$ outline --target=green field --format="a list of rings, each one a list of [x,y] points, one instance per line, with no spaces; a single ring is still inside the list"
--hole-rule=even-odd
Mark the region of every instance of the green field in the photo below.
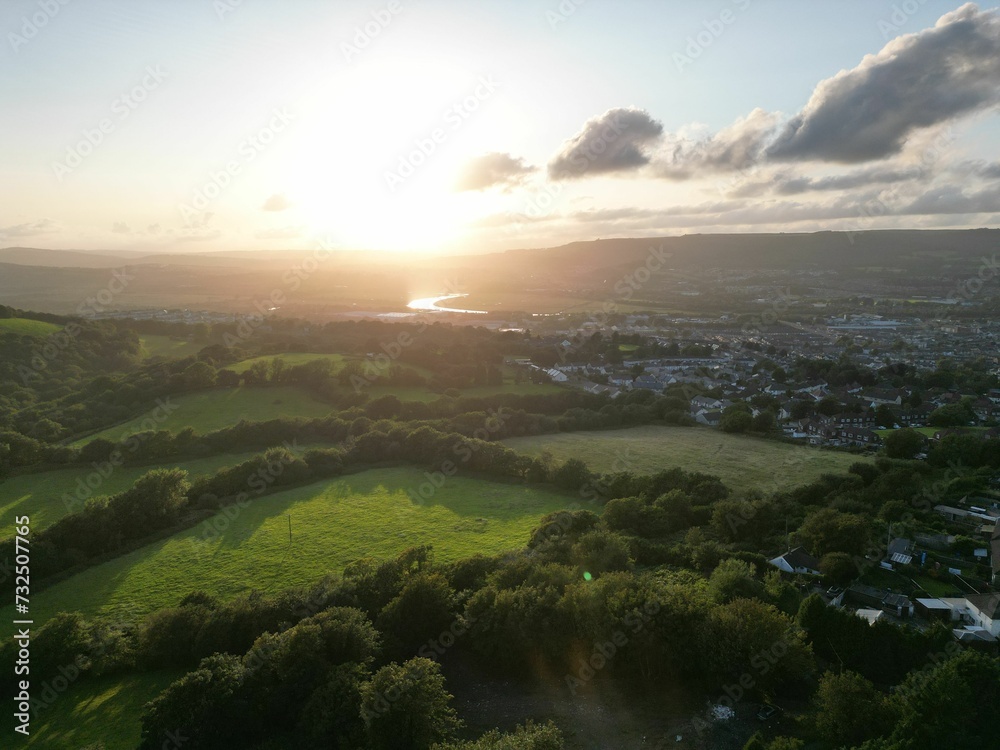
[[[158,335],[142,335],[140,339],[143,349],[143,353],[146,358],[159,357],[170,359],[181,359],[196,354],[208,344],[204,342],[198,342]]]
[[[309,584],[359,558],[368,556],[387,558],[415,545],[432,544],[438,561],[458,560],[479,553],[488,555],[523,547],[540,516],[572,504],[574,497],[546,490],[456,476],[449,478],[425,504],[417,505],[408,493],[427,481],[422,472],[412,467],[372,470],[335,480],[329,480],[254,499],[245,509],[231,508],[221,514],[200,525],[83,572],[45,590],[33,592],[31,603],[35,623],[42,623],[58,611],[81,611],[89,616],[104,615],[128,618],[177,603],[186,593],[198,589],[226,598],[254,588],[274,592],[292,586]],[[0,611],[0,617],[11,619],[14,610],[9,606]],[[288,532],[288,515],[292,520],[292,544]],[[213,534],[213,522],[220,531]]]
[[[505,382],[503,385],[475,386],[458,389],[462,397],[483,397],[501,394],[534,395],[544,395],[562,392],[561,387],[551,384],[536,384],[527,382],[519,384]],[[373,399],[389,395],[394,395],[402,401],[415,401],[432,402],[445,396],[440,393],[436,393],[425,387],[417,386],[408,387],[384,386],[371,386],[364,391]]]
[[[318,360],[326,360],[331,362],[335,368],[339,368],[345,360],[345,356],[340,354],[318,353],[283,353],[279,354],[268,355],[252,358],[230,365],[225,368],[240,374],[244,373],[255,363],[259,361],[269,362],[274,359],[279,358],[284,361],[286,367],[295,366]]]
[[[91,678],[72,684],[44,709],[32,718],[30,738],[5,746],[43,750],[82,748],[97,742],[103,742],[106,750],[134,750],[140,742],[140,718],[144,704],[155,697],[172,682],[184,674],[178,671],[157,671],[137,675],[133,674],[111,677]],[[41,698],[42,686],[33,686],[33,697]],[[12,721],[7,718],[4,723],[5,733],[9,738],[7,727]]]
[[[697,427],[644,426],[622,430],[555,434],[511,439],[504,441],[511,449],[535,456],[547,451],[559,462],[575,457],[583,460],[592,470],[602,472],[627,470],[642,474],[676,467],[718,476],[733,489],[753,487],[767,491],[781,490],[807,483],[823,473],[844,472],[854,462],[868,460],[858,456],[752,437],[728,434],[713,429]]]
[[[30,515],[32,530],[37,531],[52,524],[69,513],[80,509],[81,504],[74,502],[71,510],[63,500],[64,494],[69,494],[74,501],[78,492],[85,499],[89,490],[94,496],[114,494],[128,489],[140,476],[158,466],[129,467],[123,466],[117,468],[104,479],[93,467],[77,467],[11,477],[0,483],[0,539],[12,535],[14,517],[18,515]],[[237,464],[249,458],[253,453],[225,454],[208,458],[163,465],[187,470],[191,477],[213,474],[221,468]]]
[[[8,332],[23,335],[27,335],[43,337],[62,329],[62,326],[46,322],[20,318],[0,318],[0,333]]]
[[[188,395],[170,398],[170,404],[178,407],[168,415],[152,411],[131,420],[76,441],[73,446],[81,446],[96,438],[118,441],[133,433],[151,428],[176,433],[188,427],[201,434],[231,426],[242,420],[263,421],[284,417],[299,417],[316,418],[326,416],[331,410],[331,406],[317,400],[304,390],[293,386],[263,387],[240,386],[229,388],[217,388]],[[153,422],[150,415],[165,417],[160,421]]]
[[[954,428],[932,427],[922,427],[910,428],[931,439],[937,433],[943,430],[959,429],[970,432],[976,432],[990,429],[986,427],[973,426],[969,427]],[[880,435],[883,439],[896,430],[887,427],[882,429],[876,429],[875,432]]]

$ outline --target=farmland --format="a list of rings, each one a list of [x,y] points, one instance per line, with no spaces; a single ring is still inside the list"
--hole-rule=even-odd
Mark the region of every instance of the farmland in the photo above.
[[[150,429],[163,430],[175,433],[189,427],[197,433],[205,433],[233,425],[241,420],[262,421],[284,417],[321,417],[330,413],[331,407],[319,401],[304,390],[293,386],[262,387],[240,386],[229,388],[217,388],[169,399],[173,410],[167,415],[164,410],[154,410],[131,420],[78,440],[74,445],[82,445],[96,438],[118,441],[132,434]]]
[[[691,427],[642,426],[623,430],[557,434],[509,439],[504,443],[517,451],[536,457],[546,450],[557,462],[579,457],[594,471],[602,472],[624,470],[640,473],[650,473],[665,469],[680,468],[719,476],[726,484],[735,489],[754,487],[764,490],[781,490],[806,483],[824,473],[846,471],[851,464],[863,459],[859,456],[745,436],[727,434],[717,430]]]
[[[61,326],[55,324],[23,318],[0,318],[0,334],[5,333],[43,337],[62,329]]]
[[[104,476],[92,467],[78,467],[14,476],[0,483],[0,521],[4,525],[0,537],[12,534],[14,516],[26,514],[30,515],[33,529],[37,531],[54,523],[69,513],[80,509],[89,492],[92,496],[111,495],[128,489],[140,476],[156,467],[150,466],[137,467],[121,466]],[[237,464],[251,457],[252,453],[228,454],[165,465],[171,467],[176,466],[189,472],[191,477],[213,474],[221,468]],[[78,501],[67,504],[63,499],[65,494]]]
[[[421,471],[412,468],[374,469],[332,481],[320,482],[251,500],[245,508],[232,507],[198,526],[82,572],[32,596],[32,613],[42,622],[60,611],[81,611],[88,616],[107,615],[133,616],[177,603],[188,591],[199,590],[228,598],[254,588],[274,592],[292,586],[309,584],[331,572],[339,573],[347,563],[365,556],[389,558],[414,545],[432,544],[438,561],[458,560],[478,553],[487,555],[524,547],[540,516],[571,504],[573,497],[552,491],[456,476],[449,479],[421,505],[409,496],[427,481]],[[289,517],[293,536],[289,543]]]

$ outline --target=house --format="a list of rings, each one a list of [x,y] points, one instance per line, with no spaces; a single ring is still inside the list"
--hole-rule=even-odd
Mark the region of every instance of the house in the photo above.
[[[881,440],[880,436],[872,430],[867,428],[853,427],[846,427],[839,430],[839,436],[841,440],[849,444],[866,446],[879,444]]]
[[[814,575],[817,576],[821,575],[819,568],[819,560],[806,552],[802,547],[797,547],[776,558],[769,560],[769,563],[786,573]]]
[[[895,593],[890,590],[882,590],[862,584],[856,583],[849,586],[845,592],[845,601],[858,606],[880,609],[900,617],[914,615],[914,604],[904,595]]]
[[[712,397],[704,396],[697,396],[691,399],[691,408],[696,414],[698,410],[713,410],[721,408],[721,401]]]
[[[701,424],[712,427],[718,427],[721,421],[722,414],[721,411],[715,410],[713,411],[706,411],[698,413],[695,417],[695,421]]]
[[[633,388],[648,390],[659,392],[663,390],[664,385],[654,377],[650,375],[639,375],[633,382]]]
[[[940,601],[950,607],[952,614],[951,619],[975,628],[981,628],[994,638],[1000,636],[1000,594],[996,593],[970,595],[963,598],[941,598]]]
[[[567,382],[569,378],[565,373],[557,369],[554,368],[545,370],[543,371],[551,378],[552,382],[558,383],[563,382]]]
[[[872,408],[882,404],[900,406],[904,396],[903,392],[898,389],[868,388],[861,393],[862,397],[871,404]]]
[[[907,539],[901,538],[896,538],[889,543],[886,558],[891,563],[902,565],[908,565],[912,563],[913,557],[913,542]]]

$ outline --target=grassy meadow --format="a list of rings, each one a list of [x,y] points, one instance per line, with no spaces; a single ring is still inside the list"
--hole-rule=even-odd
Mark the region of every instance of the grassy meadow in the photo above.
[[[284,417],[323,417],[331,411],[331,406],[317,400],[305,390],[294,386],[259,387],[238,386],[227,388],[216,388],[187,395],[170,398],[170,403],[179,407],[155,424],[154,429],[177,433],[190,426],[197,433],[205,433],[234,425],[241,420],[262,421]],[[97,438],[117,441],[148,428],[151,413],[145,413],[129,421],[77,440],[73,445],[80,446]]]
[[[31,336],[44,337],[59,330],[63,327],[52,323],[21,318],[0,318],[0,333],[12,333]]]
[[[162,607],[174,605],[187,593],[200,589],[225,599],[254,588],[272,592],[311,583],[332,572],[340,573],[347,563],[366,556],[389,558],[414,545],[433,544],[437,561],[457,560],[479,553],[488,555],[524,546],[541,515],[569,506],[576,498],[548,490],[456,476],[450,478],[421,505],[411,497],[426,481],[423,472],[412,467],[372,470],[252,499],[244,509],[233,507],[199,525],[78,574],[47,589],[32,592],[32,615],[40,623],[60,611],[81,611],[87,615],[132,618]],[[12,606],[0,610],[1,617],[10,618]],[[292,523],[292,540],[289,544],[289,515]]]
[[[534,456],[546,451],[559,462],[572,458],[580,458],[595,472],[627,470],[642,474],[673,468],[680,468],[719,476],[727,485],[735,489],[754,487],[764,490],[781,490],[807,483],[823,473],[845,472],[852,463],[868,459],[859,456],[741,435],[733,435],[707,428],[662,426],[644,426],[619,430],[554,434],[510,439],[503,442],[516,451]]]
[[[180,359],[190,356],[195,355],[209,344],[161,335],[143,334],[140,338],[143,350],[143,356],[147,358],[161,357],[167,359]]]
[[[127,466],[118,467],[104,479],[93,467],[78,467],[14,476],[0,482],[0,538],[12,535],[14,516],[28,514],[31,518],[32,529],[37,531],[82,508],[82,502],[68,507],[62,496],[69,494],[74,501],[78,495],[86,499],[88,490],[93,496],[110,495],[126,490],[142,475],[155,468],[176,466],[189,472],[190,477],[213,474],[222,468],[235,465],[251,457],[254,453],[223,454],[206,458],[154,466],[131,467]]]
[[[160,671],[95,678],[89,677],[84,681],[72,684],[44,709],[32,718],[30,738],[18,742],[7,747],[27,748],[31,750],[60,750],[82,748],[101,742],[106,750],[133,750],[139,745],[141,728],[140,719],[144,704],[155,697],[172,682],[183,675],[182,671]],[[42,686],[35,687],[38,699],[42,697]],[[5,724],[10,724],[12,719],[5,719]]]

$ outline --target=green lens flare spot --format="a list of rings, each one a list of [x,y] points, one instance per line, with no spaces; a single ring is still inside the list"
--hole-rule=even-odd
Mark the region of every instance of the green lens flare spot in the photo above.
[[[583,576],[586,581],[591,581],[593,577],[591,573],[589,572],[585,572],[584,571]]]

